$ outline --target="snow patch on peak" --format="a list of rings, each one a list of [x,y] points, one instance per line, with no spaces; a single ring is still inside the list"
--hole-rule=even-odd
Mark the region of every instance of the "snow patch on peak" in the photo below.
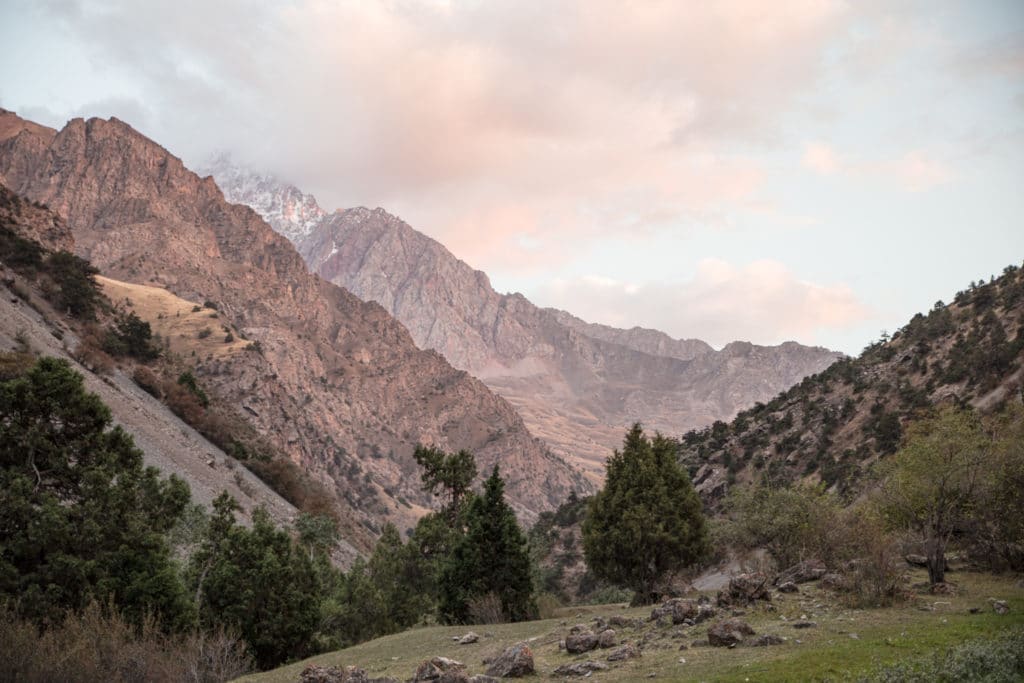
[[[212,175],[226,198],[229,202],[247,205],[261,215],[274,230],[294,243],[309,235],[317,225],[327,214],[319,205],[313,195],[303,193],[297,188],[271,175],[259,174],[235,165],[227,155],[222,154],[213,159],[202,172]]]

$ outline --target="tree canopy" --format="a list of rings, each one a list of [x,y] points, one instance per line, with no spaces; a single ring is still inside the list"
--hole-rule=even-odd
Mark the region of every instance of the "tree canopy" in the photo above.
[[[176,477],[161,478],[155,468],[143,466],[143,455],[120,427],[110,428],[112,414],[96,395],[84,391],[82,377],[60,359],[43,358],[23,376],[0,383],[0,597],[16,598],[22,615],[44,623],[57,621],[67,609],[80,609],[92,601],[111,602],[129,616],[137,619],[147,612],[159,612],[167,624],[181,627],[192,621],[191,607],[172,561],[167,535],[184,511],[191,497],[186,483]]]
[[[588,565],[596,576],[635,591],[634,602],[648,604],[656,599],[656,586],[659,580],[680,569],[695,563],[705,556],[708,548],[707,526],[700,501],[686,473],[676,461],[677,442],[659,435],[651,439],[645,436],[640,424],[635,424],[626,434],[622,451],[616,450],[607,461],[605,487],[592,498],[583,525],[584,552]]]

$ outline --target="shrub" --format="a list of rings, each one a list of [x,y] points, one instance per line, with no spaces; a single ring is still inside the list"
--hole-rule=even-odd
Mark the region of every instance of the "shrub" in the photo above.
[[[961,644],[942,654],[936,654],[882,667],[860,680],[866,683],[929,683],[936,681],[951,683],[982,680],[991,683],[1011,683],[1024,679],[1024,630],[1019,629],[993,638],[978,639]]]
[[[133,381],[142,389],[159,400],[163,395],[160,385],[161,385],[160,379],[149,369],[140,365],[134,371],[132,377]]]
[[[153,619],[145,619],[139,628],[130,623],[114,609],[104,608],[93,602],[79,613],[70,613],[59,623],[41,632],[33,623],[21,619],[7,606],[0,605],[0,661],[5,662],[0,674],[0,682],[47,683],[53,681],[90,683],[94,681],[138,681],[202,683],[231,680],[251,671],[252,663],[244,644],[232,633],[223,629],[170,636],[158,629]]]
[[[210,327],[206,327],[202,329],[197,333],[197,339],[203,339],[207,338],[211,336],[213,331]]]
[[[497,624],[506,622],[508,620],[503,612],[501,599],[494,592],[489,593],[469,599],[468,604],[469,623],[476,624]]]

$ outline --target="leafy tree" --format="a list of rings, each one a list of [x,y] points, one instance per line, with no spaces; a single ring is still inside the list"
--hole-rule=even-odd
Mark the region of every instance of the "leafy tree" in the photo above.
[[[985,465],[986,440],[978,417],[969,411],[945,408],[936,415],[911,426],[905,446],[891,458],[881,464],[883,508],[891,522],[910,528],[921,534],[925,542],[930,583],[944,582],[946,548],[955,531],[973,512]]]
[[[438,496],[438,489],[448,498],[443,510],[450,521],[454,520],[463,499],[470,490],[470,486],[477,473],[477,469],[474,457],[470,452],[463,450],[453,454],[447,454],[437,448],[418,445],[414,452],[414,458],[423,469],[421,476],[424,489]]]
[[[152,331],[149,323],[141,319],[133,311],[119,315],[104,344],[105,350],[116,355],[128,355],[143,361],[155,360],[160,354],[159,348],[154,345]]]
[[[147,612],[158,612],[169,626],[186,627],[192,618],[191,607],[172,560],[167,536],[189,503],[188,485],[174,476],[163,480],[155,468],[143,466],[143,455],[120,427],[111,427],[111,413],[96,395],[85,392],[82,377],[61,360],[44,357],[23,377],[0,382],[0,599],[15,598],[22,615],[47,624],[58,621],[65,610],[82,608],[91,601],[111,602],[136,622]]]
[[[309,653],[313,636],[319,624],[319,583],[309,556],[294,543],[286,532],[275,527],[265,510],[258,508],[254,511],[252,529],[237,525],[234,514],[239,505],[226,493],[222,493],[214,502],[214,512],[209,523],[206,537],[190,561],[189,576],[195,595],[201,622],[204,626],[225,625],[239,629],[261,668],[268,668]]]
[[[626,435],[622,452],[616,450],[607,462],[605,487],[591,499],[583,529],[584,551],[588,566],[597,577],[633,589],[637,604],[648,604],[656,599],[655,587],[660,578],[703,559],[708,549],[708,533],[700,501],[687,475],[676,462],[677,442],[659,435],[649,440],[638,423]]]
[[[95,318],[95,309],[101,298],[99,287],[92,277],[100,272],[86,260],[66,251],[59,251],[49,255],[45,263],[47,272],[57,286],[57,290],[52,293],[51,299],[57,307],[67,310],[74,317],[90,320]]]
[[[469,601],[493,593],[499,597],[504,617],[511,621],[519,621],[535,617],[537,610],[534,599],[530,560],[525,538],[519,527],[512,509],[504,500],[504,483],[496,465],[485,483],[483,495],[473,497],[466,512],[467,533],[456,544],[451,559],[445,566],[441,579],[440,614],[445,621],[456,623],[466,621],[469,616]]]

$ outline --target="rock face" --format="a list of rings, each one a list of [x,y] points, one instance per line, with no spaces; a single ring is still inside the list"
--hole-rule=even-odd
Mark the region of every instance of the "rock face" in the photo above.
[[[589,492],[590,484],[531,435],[513,408],[479,381],[448,364],[437,352],[418,350],[405,328],[377,304],[362,302],[347,291],[310,274],[294,247],[247,207],[227,203],[212,178],[199,178],[168,152],[119,120],[73,119],[59,132],[23,121],[10,112],[0,111],[0,181],[21,196],[45,203],[62,216],[73,233],[76,251],[112,278],[162,287],[185,299],[212,302],[247,339],[258,342],[260,349],[225,359],[195,358],[195,375],[217,397],[242,407],[255,427],[297,463],[334,485],[344,510],[371,533],[387,517],[406,527],[414,522],[417,507],[431,504],[421,489],[412,451],[417,443],[434,444],[447,450],[470,449],[483,473],[499,462],[507,479],[507,495],[525,521],[563,501],[571,490]]]
[[[619,445],[624,428],[636,420],[671,434],[732,417],[738,410],[768,399],[807,375],[828,367],[839,355],[827,350],[788,343],[774,348],[734,342],[719,352],[699,340],[675,340],[655,330],[623,330],[586,323],[562,311],[539,308],[519,294],[502,295],[493,289],[486,275],[454,257],[445,247],[381,209],[356,208],[324,215],[314,227],[281,217],[276,207],[302,193],[283,183],[275,191],[263,184],[265,194],[254,198],[250,189],[263,181],[221,166],[212,168],[228,199],[252,204],[281,233],[292,237],[311,270],[367,300],[376,301],[405,324],[419,347],[435,349],[456,366],[477,376],[516,406],[533,432],[599,480],[609,450]]]

